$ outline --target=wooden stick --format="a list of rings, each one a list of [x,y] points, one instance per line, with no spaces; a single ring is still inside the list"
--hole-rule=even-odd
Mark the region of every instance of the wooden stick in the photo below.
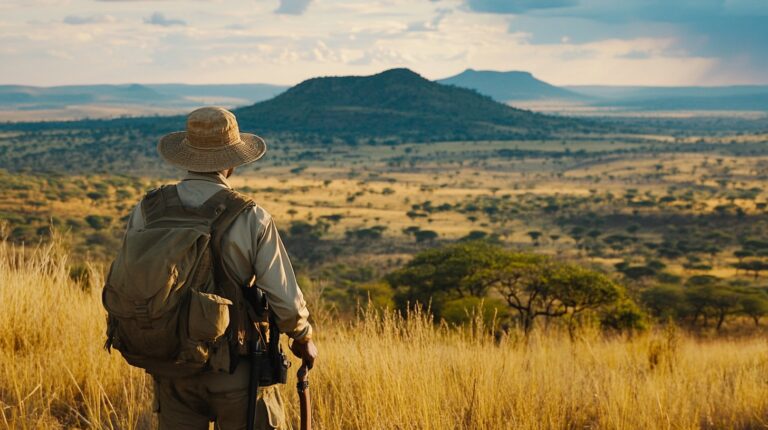
[[[297,373],[298,382],[297,383],[297,389],[300,402],[300,417],[301,419],[300,430],[312,430],[311,405],[311,400],[309,390],[309,383],[308,376],[309,370],[306,365],[302,364]]]

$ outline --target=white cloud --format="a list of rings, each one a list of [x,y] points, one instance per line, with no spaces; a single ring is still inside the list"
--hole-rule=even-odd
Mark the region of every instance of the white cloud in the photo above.
[[[378,46],[364,52],[362,56],[351,61],[350,64],[353,65],[378,66],[384,68],[388,68],[400,66],[414,66],[414,59],[402,53],[395,49]]]
[[[114,17],[110,15],[93,15],[87,16],[67,15],[63,20],[64,23],[72,25],[83,25],[92,24],[111,23],[117,21]]]
[[[440,24],[447,16],[453,12],[453,10],[448,8],[442,8],[437,10],[435,16],[431,20],[427,21],[420,21],[414,22],[408,25],[408,31],[438,31]]]

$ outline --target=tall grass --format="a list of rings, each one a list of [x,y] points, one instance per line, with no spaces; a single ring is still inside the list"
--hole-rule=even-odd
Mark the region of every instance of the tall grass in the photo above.
[[[319,360],[311,375],[315,425],[319,429],[631,429],[764,428],[768,426],[768,343],[762,338],[697,341],[671,329],[629,339],[588,335],[575,342],[555,334],[536,334],[527,340],[516,336],[494,338],[480,323],[461,329],[433,325],[426,315],[415,313],[408,318],[368,310],[354,321],[340,322],[329,319],[318,329]],[[101,281],[98,269],[89,281],[70,278],[66,254],[55,244],[33,249],[16,248],[0,241],[0,426],[16,429],[59,428],[153,428],[150,380],[141,371],[128,367],[117,354],[108,355],[102,348],[104,317],[99,298]],[[284,389],[289,415],[295,427],[298,408],[292,379]]]

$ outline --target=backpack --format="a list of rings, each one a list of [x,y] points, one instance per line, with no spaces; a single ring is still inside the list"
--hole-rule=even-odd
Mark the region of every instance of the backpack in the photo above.
[[[238,336],[238,302],[242,301],[241,289],[226,274],[221,261],[221,239],[223,234],[241,213],[254,205],[253,201],[229,189],[219,191],[198,208],[191,209],[182,207],[175,185],[169,185],[149,192],[140,203],[145,222],[144,228],[127,231],[122,246],[111,266],[102,294],[102,302],[108,314],[106,350],[117,349],[130,365],[139,367],[156,376],[178,377],[189,376],[208,369],[211,356],[229,349]]]

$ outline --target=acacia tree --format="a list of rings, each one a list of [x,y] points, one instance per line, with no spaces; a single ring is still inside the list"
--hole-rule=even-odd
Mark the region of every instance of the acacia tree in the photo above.
[[[419,253],[402,268],[388,275],[387,280],[396,291],[396,299],[401,307],[409,301],[418,301],[423,305],[431,301],[435,312],[439,315],[442,303],[449,300],[470,297],[484,297],[491,286],[499,281],[499,268],[503,261],[504,249],[482,241],[470,241],[457,243],[439,248],[428,249]]]
[[[422,251],[402,268],[388,275],[387,280],[396,292],[396,301],[402,307],[411,302],[417,301],[423,305],[431,302],[436,316],[440,317],[444,305],[457,300],[468,303],[466,299],[488,297],[492,287],[516,313],[521,326],[526,334],[531,331],[537,318],[542,316],[552,318],[570,316],[569,327],[573,328],[574,317],[586,311],[617,303],[623,296],[622,288],[603,274],[576,265],[563,263],[541,255],[512,252],[484,241],[468,241]]]
[[[642,291],[641,296],[642,302],[654,316],[662,320],[669,318],[681,318],[690,313],[690,311],[687,307],[685,292],[681,286],[675,285],[660,285],[648,288]]]
[[[567,311],[558,301],[550,287],[554,272],[554,266],[546,259],[529,255],[518,254],[513,256],[508,256],[508,260],[504,266],[501,278],[497,286],[498,291],[518,314],[519,321],[525,333],[529,333],[533,326],[535,319],[540,316],[555,317],[564,315]]]
[[[590,309],[595,309],[604,305],[613,303],[621,297],[622,293],[621,287],[603,274],[577,265],[569,264],[561,264],[555,273],[553,286],[558,298],[569,312],[574,315]]]
[[[734,288],[721,285],[711,284],[689,287],[685,291],[686,299],[693,311],[693,318],[692,322],[695,326],[699,316],[703,316],[704,320],[704,324],[706,327],[708,317],[712,316],[716,318],[716,329],[720,331],[727,317],[735,314],[739,312],[741,308],[741,296],[740,291]]]
[[[768,295],[762,290],[756,290],[752,291],[746,291],[742,293],[740,300],[741,311],[745,315],[751,318],[754,322],[755,326],[759,326],[760,318],[768,314]]]
[[[537,317],[560,317],[570,314],[572,323],[573,317],[585,311],[617,302],[622,296],[621,287],[602,274],[576,265],[560,263],[544,257],[524,254],[509,254],[503,267],[501,278],[497,284],[498,291],[518,314],[519,321],[526,335],[532,330]]]
[[[768,262],[757,260],[752,260],[748,261],[743,261],[735,264],[734,266],[738,269],[753,273],[754,279],[758,279],[760,272],[768,270]]]

